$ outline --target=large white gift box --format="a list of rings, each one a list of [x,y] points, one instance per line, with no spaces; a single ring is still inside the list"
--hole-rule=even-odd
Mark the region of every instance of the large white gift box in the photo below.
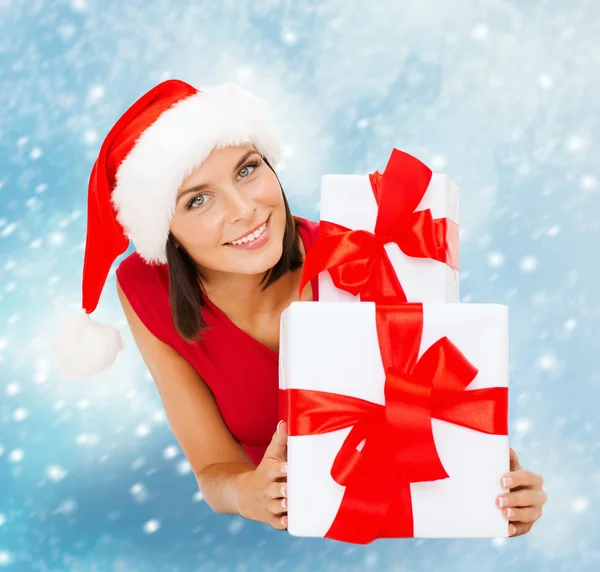
[[[320,220],[338,224],[352,230],[364,230],[374,233],[378,211],[378,206],[368,175],[352,175],[328,174],[321,177]],[[459,271],[440,261],[428,258],[419,258],[406,255],[395,242],[389,242],[384,247],[409,302],[459,302]],[[446,174],[433,173],[428,187],[414,212],[430,209],[433,219],[445,218],[458,227],[458,188]],[[360,301],[360,297],[336,288],[328,272],[322,272],[319,276],[319,301]],[[458,259],[459,255],[458,238],[454,247],[454,256]]]
[[[282,313],[281,322],[279,368],[279,386],[282,393],[291,390],[311,390],[349,396],[385,406],[385,373],[378,338],[375,302],[347,303],[315,302],[294,302]],[[449,478],[432,481],[410,483],[414,537],[508,537],[508,523],[495,503],[496,497],[508,490],[501,486],[501,477],[510,470],[508,434],[490,434],[434,418],[431,423],[437,454]],[[467,304],[425,303],[398,306],[422,306],[422,328],[418,359],[438,340],[446,336],[477,371],[464,392],[487,388],[498,388],[506,398],[504,409],[499,412],[502,422],[507,421],[508,361],[508,307],[497,304]],[[350,427],[314,435],[290,435],[288,439],[288,532],[295,536],[324,537],[339,511],[345,488],[331,477],[331,468],[337,454],[350,431]],[[381,470],[385,471],[393,459],[382,459]]]

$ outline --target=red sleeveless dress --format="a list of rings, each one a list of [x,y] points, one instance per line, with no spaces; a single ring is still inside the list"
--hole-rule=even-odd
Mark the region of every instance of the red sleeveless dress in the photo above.
[[[205,296],[206,305],[202,309],[203,319],[210,329],[203,332],[202,340],[192,344],[187,343],[177,332],[172,320],[169,301],[168,265],[149,265],[134,251],[119,263],[116,274],[121,287],[136,314],[153,335],[179,352],[197,371],[211,390],[225,422],[232,434],[240,443],[255,465],[260,462],[276,428],[278,421],[278,353],[270,349],[240,329]],[[318,236],[319,223],[310,221],[301,217],[293,217],[300,222],[299,231],[306,253]],[[311,281],[314,301],[318,300],[318,278]],[[172,379],[170,383],[177,383],[177,379]]]

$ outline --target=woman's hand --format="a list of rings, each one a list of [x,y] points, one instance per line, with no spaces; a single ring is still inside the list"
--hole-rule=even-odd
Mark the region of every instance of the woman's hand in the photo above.
[[[510,489],[510,492],[497,497],[496,504],[502,511],[503,516],[509,521],[509,533],[511,537],[527,533],[542,514],[542,507],[546,502],[548,497],[543,488],[543,477],[539,474],[524,470],[520,465],[516,452],[510,447],[510,472],[504,475],[501,482],[502,486]],[[504,479],[510,479],[506,483]]]
[[[240,474],[238,502],[240,515],[248,519],[264,522],[279,530],[287,529],[287,427],[285,422],[280,422],[265,453],[259,465],[254,470]]]

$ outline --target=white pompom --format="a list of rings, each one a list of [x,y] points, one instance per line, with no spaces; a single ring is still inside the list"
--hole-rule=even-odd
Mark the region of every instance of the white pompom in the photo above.
[[[73,379],[86,378],[98,374],[112,366],[119,351],[125,347],[120,331],[113,327],[93,320],[84,310],[83,313],[65,321],[55,334],[52,341],[52,349],[55,363],[59,367],[62,377]]]

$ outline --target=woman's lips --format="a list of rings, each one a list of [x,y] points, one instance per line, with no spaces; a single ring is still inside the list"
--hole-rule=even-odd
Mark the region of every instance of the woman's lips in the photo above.
[[[257,238],[251,241],[247,241],[246,243],[239,244],[226,243],[225,246],[237,249],[250,250],[258,248],[264,245],[268,240],[270,236],[270,214],[266,222],[266,227],[262,234]]]

